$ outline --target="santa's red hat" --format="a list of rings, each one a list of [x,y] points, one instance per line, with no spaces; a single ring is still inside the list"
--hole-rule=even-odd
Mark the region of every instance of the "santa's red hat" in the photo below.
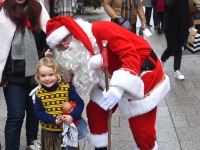
[[[76,23],[72,17],[64,16],[56,16],[47,22],[46,30],[47,38],[46,40],[48,45],[52,48],[53,48],[64,38],[71,33],[77,40],[81,41],[90,52],[93,56],[94,54],[94,52],[92,46],[88,37],[81,27]]]

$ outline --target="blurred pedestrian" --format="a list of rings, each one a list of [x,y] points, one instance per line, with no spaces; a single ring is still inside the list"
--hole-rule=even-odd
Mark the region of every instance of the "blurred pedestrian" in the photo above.
[[[104,8],[108,15],[113,19],[120,17],[126,18],[130,18],[133,28],[136,34],[136,29],[137,15],[138,15],[141,21],[141,24],[144,29],[146,26],[146,18],[144,13],[143,6],[141,0],[104,0],[103,5]],[[124,17],[121,13],[122,8],[126,10],[125,16]],[[128,5],[128,1],[132,2]],[[131,11],[128,11],[129,10]]]
[[[157,30],[158,28],[158,15],[156,11],[156,6],[157,0],[151,0],[151,1],[153,8],[153,14],[154,26],[154,30]]]
[[[164,0],[157,0],[156,7],[157,16],[158,20],[158,34],[160,34],[164,33],[163,24],[164,15],[165,9],[165,4]]]
[[[174,77],[180,80],[185,79],[184,75],[180,72],[181,63],[182,55],[182,47],[188,36],[188,28],[192,27],[193,26],[193,22],[192,22],[190,13],[188,0],[175,0],[173,1],[174,3],[170,7],[166,5],[165,9],[166,8],[164,16],[164,22],[163,27],[164,27],[167,44],[167,47],[163,53],[161,57],[162,64],[164,65],[164,63],[170,56],[174,55]]]
[[[34,81],[34,77],[35,73],[34,69],[39,59],[48,53],[51,53],[47,44],[46,43],[46,23],[49,19],[49,16],[44,6],[37,0],[5,0],[0,10],[0,52],[0,87],[2,85],[7,107],[7,115],[5,127],[5,150],[19,150],[20,146],[20,137],[23,121],[26,114],[26,118],[25,125],[26,129],[27,149],[31,150],[35,150],[40,148],[40,143],[37,139],[38,131],[39,120],[35,117],[34,112],[34,106],[32,100],[29,96],[30,91],[36,86]]]
[[[51,1],[50,4],[53,10],[53,13],[51,17],[58,16],[68,16],[73,17],[74,13],[73,15],[73,8],[75,7],[75,3],[74,0],[49,0]]]
[[[152,25],[150,23],[152,11],[152,8],[153,6],[150,0],[142,0],[142,3],[145,8],[145,12],[146,22],[146,26],[148,27],[152,27]]]

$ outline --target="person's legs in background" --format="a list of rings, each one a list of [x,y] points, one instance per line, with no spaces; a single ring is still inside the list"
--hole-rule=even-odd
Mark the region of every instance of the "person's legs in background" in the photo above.
[[[158,22],[158,34],[160,34],[164,33],[163,26],[164,12],[157,12],[157,16],[158,20],[157,18]]]
[[[152,25],[150,25],[151,14],[152,12],[152,7],[145,7],[145,11],[146,23],[147,28],[148,27],[152,27]]]
[[[181,80],[185,79],[184,75],[180,72],[181,63],[182,57],[182,45],[184,44],[180,43],[178,46],[178,50],[174,51],[174,77],[180,80]]]
[[[5,150],[15,150],[19,149],[20,145],[20,141],[21,129],[23,123],[24,115],[25,117],[26,101],[26,87],[19,85],[9,83],[6,88],[3,88],[5,98],[7,107],[7,118],[5,128]]]
[[[157,30],[158,28],[158,16],[156,10],[156,5],[157,4],[153,3],[153,16],[154,26],[154,30]]]
[[[39,120],[36,117],[34,113],[34,106],[33,101],[31,96],[29,96],[30,91],[36,87],[36,85],[31,85],[30,87],[30,85],[26,87],[27,91],[26,89],[26,131],[27,141],[27,145],[28,147],[34,149],[32,148],[38,147],[36,148],[40,148],[40,143],[37,139],[38,133]]]
[[[136,23],[135,23],[133,25],[132,23],[133,30],[134,28],[134,33],[136,33]]]

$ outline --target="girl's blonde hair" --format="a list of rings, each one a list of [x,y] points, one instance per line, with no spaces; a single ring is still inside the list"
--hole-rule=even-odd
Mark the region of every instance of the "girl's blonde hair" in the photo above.
[[[64,81],[64,76],[63,71],[62,71],[60,66],[53,58],[49,57],[45,57],[41,59],[40,60],[36,66],[36,72],[35,79],[38,84],[41,84],[39,78],[39,68],[42,66],[50,67],[54,69],[55,72],[58,79],[57,83],[59,84],[62,80],[64,83],[65,79]]]

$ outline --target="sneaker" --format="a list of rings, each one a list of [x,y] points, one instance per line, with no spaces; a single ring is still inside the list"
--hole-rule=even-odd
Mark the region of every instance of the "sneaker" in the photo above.
[[[161,63],[162,68],[164,68],[164,63],[166,62],[161,61],[161,57],[158,57]]]
[[[41,142],[39,140],[35,140],[33,141],[32,141],[30,145],[26,147],[26,150],[40,150],[41,148]]]
[[[166,62],[161,61],[162,68],[164,68],[164,63]]]
[[[174,72],[174,77],[180,80],[184,80],[185,78],[183,74],[178,70]]]

